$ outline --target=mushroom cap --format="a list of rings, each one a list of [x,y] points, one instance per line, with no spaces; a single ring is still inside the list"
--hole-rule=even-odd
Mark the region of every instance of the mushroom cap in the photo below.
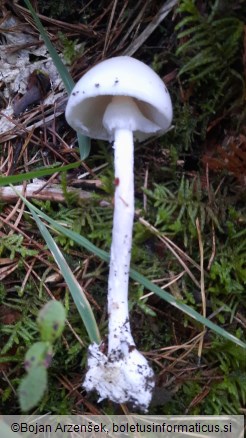
[[[112,140],[112,134],[108,132],[103,125],[103,119],[106,109],[114,96],[128,96],[133,98],[143,116],[150,120],[153,124],[157,125],[159,129],[152,132],[141,132],[141,130],[135,130],[134,134],[135,138],[141,141],[155,134],[162,134],[170,127],[172,119],[172,105],[169,93],[164,83],[161,79],[149,66],[134,58],[127,56],[119,56],[101,62],[90,69],[78,82],[75,86],[68,100],[65,115],[67,121],[72,128],[86,136],[97,139]]]

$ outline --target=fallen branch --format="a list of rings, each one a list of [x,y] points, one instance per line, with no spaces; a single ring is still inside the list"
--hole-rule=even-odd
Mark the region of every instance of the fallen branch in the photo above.
[[[57,184],[52,184],[48,186],[50,187],[45,187],[45,181],[38,180],[25,186],[21,185],[15,186],[15,189],[22,194],[27,198],[42,200],[47,200],[57,202],[65,202],[65,198],[62,188]],[[0,187],[0,201],[5,202],[13,202],[19,199],[18,195],[16,193],[11,187]],[[92,197],[92,193],[84,191],[83,190],[70,187],[67,187],[66,192],[73,194],[77,194],[78,198],[83,200],[88,199]]]

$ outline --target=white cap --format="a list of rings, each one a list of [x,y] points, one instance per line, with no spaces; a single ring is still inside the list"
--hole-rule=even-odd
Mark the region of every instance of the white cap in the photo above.
[[[114,96],[122,96],[131,97],[143,116],[143,120],[149,119],[150,123],[147,129],[143,129],[139,126],[134,128],[134,137],[141,141],[155,134],[162,134],[170,127],[172,119],[172,103],[167,89],[164,83],[156,73],[149,67],[137,59],[126,56],[120,56],[103,61],[92,68],[81,78],[75,86],[70,96],[67,104],[65,116],[67,121],[73,129],[91,138],[107,140],[112,140],[112,133],[107,130],[102,122],[106,111]]]

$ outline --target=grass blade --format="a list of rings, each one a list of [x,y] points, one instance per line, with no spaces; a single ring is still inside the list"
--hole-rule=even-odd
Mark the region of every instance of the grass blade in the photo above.
[[[85,326],[91,342],[100,343],[100,336],[96,321],[90,305],[82,289],[77,280],[74,276],[63,255],[59,248],[47,229],[33,209],[31,212],[43,237],[57,264],[64,278],[72,296],[81,317]]]
[[[81,163],[79,162],[75,162],[77,163],[72,163],[68,165],[56,167],[57,166],[51,167],[38,169],[34,171],[26,173],[16,175],[6,176],[0,176],[0,186],[5,186],[21,182],[35,178],[38,178],[54,174],[58,172],[65,172],[72,169],[79,167]]]
[[[68,70],[61,59],[53,45],[50,40],[38,16],[36,14],[34,9],[29,0],[24,0],[25,3],[31,13],[37,27],[37,28],[41,35],[57,69],[61,78],[68,93],[69,94],[75,85],[73,80]]]
[[[245,349],[246,349],[246,343],[245,343],[239,339],[200,314],[195,310],[174,298],[175,297],[158,287],[141,274],[131,268],[130,273],[130,277],[141,284],[146,288],[153,292],[169,303],[200,323],[213,331],[217,334]],[[51,218],[29,202],[23,196],[17,193],[32,213],[35,212],[41,217],[53,226],[56,230],[65,235],[103,260],[107,262],[109,261],[109,254],[98,248],[87,239],[84,237],[64,227]]]
[[[68,70],[61,59],[55,48],[51,42],[41,22],[29,0],[23,0],[31,13],[36,25],[39,32],[42,37],[54,63],[59,74],[68,93],[69,95],[74,86],[74,82]],[[81,160],[85,160],[88,156],[90,152],[90,139],[87,137],[80,134],[77,134],[78,141],[81,159]]]
[[[82,161],[86,159],[89,155],[90,153],[91,143],[89,138],[85,136],[80,135],[82,134],[77,133],[78,144],[80,153],[80,157]]]

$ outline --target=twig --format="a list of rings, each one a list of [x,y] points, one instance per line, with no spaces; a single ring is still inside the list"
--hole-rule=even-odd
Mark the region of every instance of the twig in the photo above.
[[[167,241],[170,239],[164,238],[166,237],[160,235],[159,231],[153,226],[146,221],[146,220],[141,217],[140,216],[139,221],[141,223],[156,235],[158,239],[162,241],[177,259],[181,265],[196,285],[196,286],[200,288],[200,284],[196,279],[186,264],[183,260],[173,248],[169,242]],[[188,256],[181,250],[177,247],[176,247],[182,255],[188,258]]]
[[[109,21],[105,38],[105,40],[102,54],[102,58],[103,58],[107,50],[110,37],[111,30],[112,24],[114,17],[118,0],[114,0],[113,3],[112,11],[111,12]]]
[[[152,21],[145,29],[128,47],[123,53],[125,55],[132,56],[142,45],[146,40],[154,31],[164,19],[172,9],[178,2],[178,0],[169,0],[162,6]]]
[[[175,276],[171,277],[172,279],[167,283],[162,286],[161,285],[161,289],[165,289],[164,290],[176,283],[181,278],[182,278],[186,271],[185,270]],[[150,296],[154,295],[154,292],[149,292],[138,299],[143,300],[149,297]],[[163,279],[159,279],[157,280],[153,280],[151,281],[155,284],[157,284],[163,281]],[[175,297],[182,300],[182,296]],[[172,294],[174,295],[173,292]],[[172,293],[172,290],[171,291]]]
[[[147,189],[148,183],[149,170],[147,166],[145,173],[144,186],[145,191]],[[144,191],[143,198],[143,208],[146,213],[147,210],[147,196]]]
[[[196,220],[196,225],[197,229],[199,246],[200,254],[200,267],[201,271],[200,280],[200,284],[202,303],[202,309],[203,317],[206,318],[206,297],[205,293],[204,274],[204,257],[203,244],[202,240],[200,223],[198,217]],[[198,355],[199,365],[200,365],[204,336],[203,336],[202,336],[199,343],[198,351]],[[204,326],[204,334],[205,336],[206,331]]]
[[[210,270],[215,256],[216,250],[216,246],[215,229],[213,221],[212,223],[212,252],[209,261],[207,269]],[[209,177],[209,168],[207,163],[206,165],[206,182],[208,197],[210,205],[212,201],[211,195]]]
[[[125,42],[131,34],[136,26],[140,21],[141,20],[146,8],[148,5],[147,1],[143,6],[142,3],[143,3],[142,0],[140,0],[138,4],[136,5],[135,10],[140,10],[135,20],[131,23],[127,29],[127,30],[123,37],[122,37],[120,42],[118,46],[118,49],[122,48]]]
[[[25,190],[23,185],[15,186],[15,188],[18,192],[23,193],[23,189],[26,198],[30,198],[42,200],[47,200],[57,202],[65,202],[65,198],[63,192],[59,184],[53,184],[49,187],[44,187],[44,181],[39,180],[33,183],[28,184]],[[0,187],[0,200],[6,202],[14,202],[19,199],[17,194],[13,191],[11,187]],[[66,192],[73,194],[77,194],[79,199],[83,200],[88,199],[92,197],[92,193],[91,193],[70,187],[68,187]],[[43,189],[41,192],[38,190]]]
[[[212,251],[207,268],[209,271],[211,268],[212,264],[215,257],[216,251],[216,243],[215,230],[214,223],[212,223]]]

